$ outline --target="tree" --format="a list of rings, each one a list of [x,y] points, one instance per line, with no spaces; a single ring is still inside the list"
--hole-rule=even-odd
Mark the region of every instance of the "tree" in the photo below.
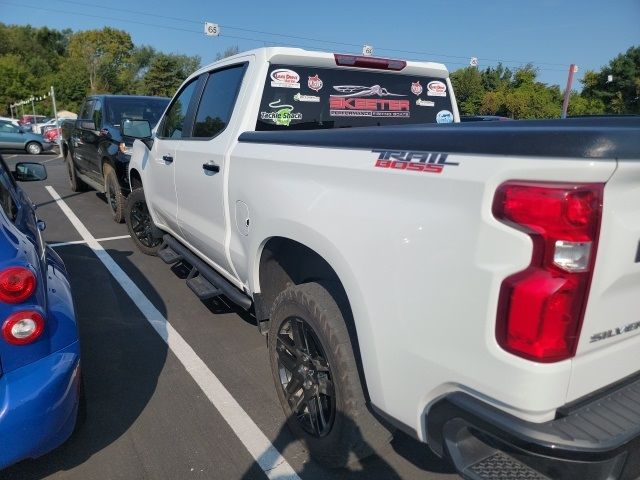
[[[28,68],[19,56],[11,54],[12,55],[4,55],[0,56],[0,72],[3,72],[0,76],[0,105],[9,112],[9,105],[15,101],[25,99],[30,96],[36,91],[37,85],[37,78],[31,74]]]
[[[506,68],[500,62],[495,68],[489,67],[482,72],[482,78],[483,86],[486,91],[499,91],[508,89],[512,80],[513,72],[508,68]]]
[[[450,76],[453,85],[456,98],[461,113],[468,115],[475,115],[479,113],[483,98],[486,92],[483,86],[482,75],[476,67],[470,66],[453,72]]]
[[[200,57],[196,56],[192,57],[184,55],[166,54],[156,54],[151,63],[148,70],[140,82],[140,93],[147,95],[172,96],[185,79],[194,71],[198,69],[200,64]]]
[[[218,61],[231,56],[238,54],[240,50],[238,46],[233,46],[226,49],[221,53],[219,52],[216,54],[215,61]]]
[[[605,107],[605,111],[611,113],[633,113],[640,114],[640,47],[631,47],[625,53],[620,54],[610,61],[608,65],[602,68],[600,72],[587,71],[582,81],[583,85],[582,97],[593,102],[600,101]],[[608,80],[610,75],[612,79]]]
[[[69,45],[69,58],[74,61],[80,60],[86,66],[85,70],[88,75],[89,88],[92,94],[102,91],[109,92],[120,91],[121,81],[120,73],[128,67],[128,63],[133,49],[133,45],[130,35],[123,31],[106,27],[101,30],[90,30],[76,33],[71,37]]]

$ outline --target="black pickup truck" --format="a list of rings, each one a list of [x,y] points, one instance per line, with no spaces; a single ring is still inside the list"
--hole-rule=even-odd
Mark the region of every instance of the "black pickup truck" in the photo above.
[[[70,184],[73,191],[81,191],[89,186],[100,192],[104,192],[115,222],[122,222],[124,218],[123,214],[124,202],[130,190],[127,172],[131,149],[134,139],[121,135],[121,124],[123,118],[146,120],[153,126],[157,123],[169,102],[170,98],[158,97],[118,95],[97,95],[86,98],[75,123],[63,125],[61,149],[67,165]]]

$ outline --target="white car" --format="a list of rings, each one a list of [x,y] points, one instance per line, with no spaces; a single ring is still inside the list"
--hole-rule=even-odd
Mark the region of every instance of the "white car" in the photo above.
[[[364,457],[390,438],[387,426],[399,428],[427,443],[436,454],[448,458],[465,478],[607,479],[634,478],[640,473],[640,315],[640,122],[635,118],[453,124],[460,120],[448,72],[443,65],[280,48],[263,48],[227,58],[197,71],[181,86],[153,134],[146,121],[124,121],[124,134],[136,137],[129,169],[131,189],[125,213],[130,233],[142,252],[158,255],[167,263],[184,262],[192,269],[186,283],[202,299],[222,295],[255,314],[260,330],[267,334],[273,379],[291,430],[305,441],[316,460],[340,467],[351,457]]]
[[[12,124],[17,127],[21,127],[20,126],[18,122],[18,119],[7,117],[1,117],[0,115],[0,120],[3,121],[8,122]]]

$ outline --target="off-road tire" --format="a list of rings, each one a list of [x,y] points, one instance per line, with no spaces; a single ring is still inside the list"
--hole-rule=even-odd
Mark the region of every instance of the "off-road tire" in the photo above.
[[[155,256],[162,245],[162,240],[152,236],[153,228],[153,221],[147,207],[143,188],[137,188],[130,193],[126,200],[124,210],[124,215],[128,230],[131,237],[141,252],[148,255]],[[146,218],[139,218],[142,216],[146,216]]]
[[[81,192],[86,190],[86,185],[83,181],[78,178],[74,160],[74,155],[71,151],[66,155],[65,159],[69,181],[70,189],[74,192]]]
[[[267,341],[273,378],[279,399],[292,432],[304,441],[315,460],[328,467],[335,468],[348,466],[374,453],[374,449],[384,446],[392,439],[391,433],[376,420],[367,408],[364,394],[348,330],[342,313],[335,299],[339,297],[330,293],[331,286],[326,287],[318,283],[308,283],[288,287],[277,296],[272,307],[270,318],[270,327]],[[329,376],[332,382],[335,399],[335,414],[331,430],[321,438],[310,434],[294,414],[287,400],[281,376],[282,371],[278,351],[278,334],[284,326],[294,318],[303,320],[312,330],[320,344],[329,367]]]
[[[124,220],[124,211],[126,199],[119,184],[115,171],[111,165],[105,164],[103,168],[103,175],[105,187],[105,195],[113,220],[117,223],[122,223]]]

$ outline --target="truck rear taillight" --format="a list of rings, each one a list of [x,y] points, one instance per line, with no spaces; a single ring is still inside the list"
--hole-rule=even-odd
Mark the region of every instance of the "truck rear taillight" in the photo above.
[[[36,286],[36,279],[34,274],[30,269],[23,267],[10,267],[0,271],[0,301],[7,303],[20,303],[27,299],[33,292]]]
[[[494,199],[493,214],[498,220],[526,233],[531,237],[533,244],[532,261],[526,269],[508,277],[502,282],[497,313],[496,338],[502,348],[518,356],[540,362],[554,362],[574,357],[587,301],[596,253],[601,219],[604,184],[575,184],[508,181],[498,188]]]
[[[374,69],[400,71],[404,69],[407,61],[366,56],[360,56],[344,54],[334,54],[336,65],[341,66],[348,66],[353,67]]]
[[[9,316],[5,321],[2,327],[2,335],[7,342],[13,345],[24,345],[32,343],[40,336],[44,329],[44,319],[41,314],[36,311],[27,310],[16,312]]]

